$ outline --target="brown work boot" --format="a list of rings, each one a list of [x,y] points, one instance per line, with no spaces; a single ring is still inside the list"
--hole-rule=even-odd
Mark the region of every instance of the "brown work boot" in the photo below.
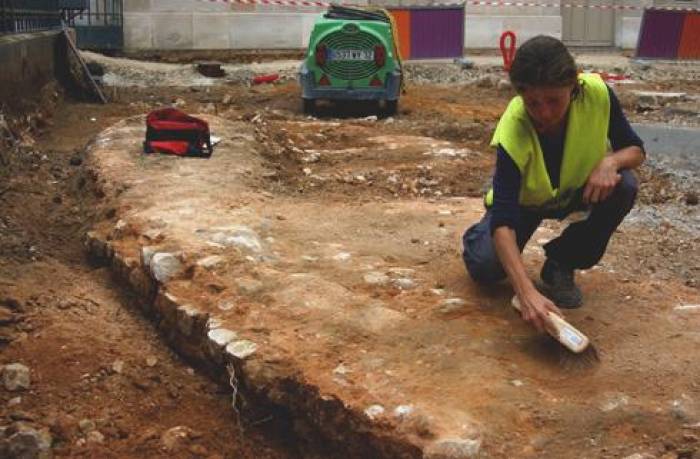
[[[581,291],[574,281],[574,269],[562,265],[554,260],[548,258],[545,262],[541,271],[540,275],[542,282],[537,285],[539,290],[559,307],[567,309],[574,309],[582,306],[583,299]]]

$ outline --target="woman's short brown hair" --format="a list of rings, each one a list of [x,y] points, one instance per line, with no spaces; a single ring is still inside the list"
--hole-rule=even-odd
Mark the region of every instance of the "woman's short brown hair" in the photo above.
[[[518,48],[509,72],[511,82],[516,91],[521,92],[528,87],[559,87],[571,85],[576,85],[578,71],[574,59],[564,44],[559,40],[549,36],[539,35],[526,41]]]

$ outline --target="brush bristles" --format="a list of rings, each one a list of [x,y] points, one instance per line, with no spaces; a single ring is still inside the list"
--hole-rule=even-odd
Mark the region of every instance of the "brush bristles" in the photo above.
[[[590,343],[582,353],[574,353],[562,346],[558,346],[559,366],[566,371],[581,371],[588,370],[596,366],[600,363],[600,358],[597,349]]]

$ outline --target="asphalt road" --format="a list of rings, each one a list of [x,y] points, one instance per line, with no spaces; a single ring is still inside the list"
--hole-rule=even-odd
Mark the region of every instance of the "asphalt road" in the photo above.
[[[671,127],[661,124],[632,124],[635,130],[645,143],[645,148],[650,159],[654,161],[660,161],[683,175],[700,171],[700,129],[687,127]]]

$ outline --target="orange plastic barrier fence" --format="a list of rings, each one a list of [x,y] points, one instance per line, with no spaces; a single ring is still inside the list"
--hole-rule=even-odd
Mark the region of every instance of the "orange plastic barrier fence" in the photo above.
[[[678,52],[678,59],[700,59],[700,13],[696,12],[690,12],[686,14],[683,26]]]
[[[394,18],[397,26],[398,32],[399,42],[398,46],[402,61],[411,57],[411,21],[410,16],[411,12],[408,10],[390,10],[390,12]]]

